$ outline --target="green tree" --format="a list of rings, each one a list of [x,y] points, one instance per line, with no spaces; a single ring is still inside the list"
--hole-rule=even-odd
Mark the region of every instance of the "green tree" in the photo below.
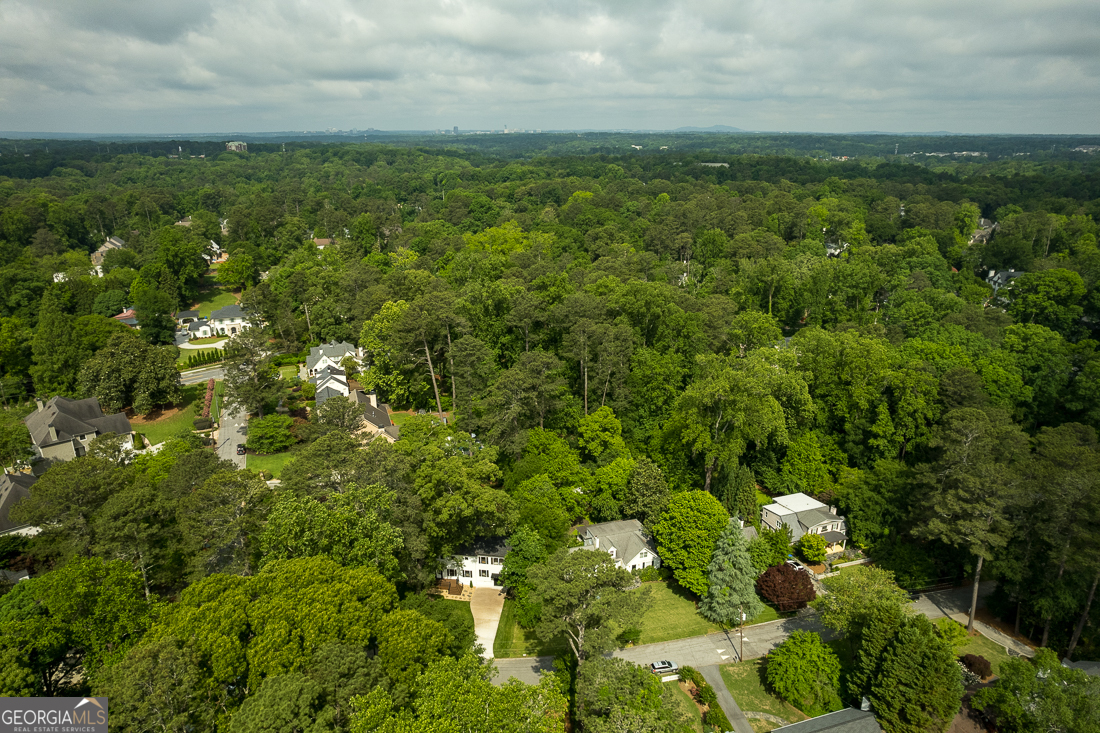
[[[179,371],[176,364],[174,347],[157,347],[149,345],[131,333],[124,333],[115,338],[84,363],[80,372],[79,383],[82,393],[96,397],[106,413],[115,413],[130,405],[140,414],[147,414],[158,407],[175,404],[182,400],[182,390]]]
[[[1001,664],[997,681],[992,686],[978,690],[972,701],[972,706],[993,716],[999,730],[1014,733],[1037,731],[1073,731],[1083,733],[1095,733],[1100,730],[1100,679],[1088,675],[1083,671],[1063,666],[1053,651],[1041,647],[1032,659],[1009,659]]]
[[[629,452],[622,438],[622,425],[610,407],[602,406],[581,419],[578,428],[578,446],[594,459],[598,461],[607,453],[610,459],[619,456],[629,456]]]
[[[782,698],[812,716],[819,715],[840,709],[841,703],[839,695],[840,675],[840,663],[836,654],[823,643],[819,634],[795,629],[785,641],[767,655],[766,678],[769,686]]]
[[[221,283],[242,289],[246,288],[255,282],[257,271],[252,258],[246,253],[235,253],[217,267],[216,280]]]
[[[547,547],[555,548],[561,546],[571,523],[559,491],[545,474],[541,474],[521,483],[513,493],[518,511],[518,522],[536,530]]]
[[[189,544],[193,553],[192,576],[199,578],[211,573],[229,573],[252,574],[258,549],[258,537],[269,509],[271,489],[259,476],[249,471],[223,471],[215,474],[182,501],[181,526],[185,543]]]
[[[542,617],[535,630],[541,638],[547,641],[564,634],[576,658],[581,662],[610,648],[617,632],[616,626],[639,616],[645,604],[643,593],[627,590],[634,584],[630,572],[616,566],[614,559],[606,552],[582,549],[571,552],[561,549],[542,564],[529,567],[528,575],[533,588],[532,599],[542,605]]]
[[[1061,268],[1032,272],[1028,272],[1013,280],[1009,295],[1010,301],[1008,312],[1017,323],[1036,323],[1070,336],[1078,327],[1078,323],[1083,313],[1081,302],[1087,292],[1084,282],[1077,272]]]
[[[249,420],[248,426],[247,447],[261,454],[270,454],[283,452],[290,448],[297,440],[291,430],[293,426],[293,419],[287,415],[273,414],[265,417],[260,417]]]
[[[707,618],[717,623],[732,626],[741,623],[742,618],[753,619],[765,609],[755,592],[755,580],[756,576],[748,550],[748,541],[737,521],[731,520],[718,538],[708,569],[708,587],[705,598],[700,606],[700,612]]]
[[[825,578],[823,582],[828,592],[818,597],[811,605],[817,610],[824,625],[845,635],[858,634],[859,630],[873,617],[878,609],[888,609],[900,611],[909,607],[908,594],[897,585],[891,572],[871,566],[857,566],[837,575]]]
[[[669,489],[659,466],[644,456],[637,461],[628,481],[620,508],[623,516],[640,520],[647,530],[652,533],[655,526],[667,509]]]
[[[90,354],[81,343],[76,332],[74,320],[65,310],[61,294],[56,290],[48,290],[42,299],[38,320],[31,343],[34,364],[30,369],[36,392],[41,396],[56,394],[75,397],[78,392],[77,379],[82,363]]]
[[[247,328],[229,340],[225,347],[223,410],[241,411],[263,417],[265,405],[274,400],[283,389],[278,372],[273,363],[273,353],[263,332],[257,328]]]
[[[708,591],[707,572],[717,540],[730,521],[728,514],[718,501],[708,493],[699,491],[689,491],[673,495],[669,501],[667,510],[654,527],[653,533],[658,545],[658,556],[662,559],[662,564],[671,568],[677,581],[685,588],[700,596],[705,596]]]
[[[673,693],[650,671],[627,660],[597,656],[586,661],[578,670],[576,701],[577,717],[584,730],[599,733],[628,730],[634,733],[671,733],[682,730],[687,722]]]
[[[395,683],[411,686],[428,665],[440,658],[443,652],[451,647],[452,641],[450,634],[442,624],[426,618],[416,611],[399,609],[387,614],[381,619],[378,629],[378,657],[382,668]]]
[[[394,328],[408,308],[408,303],[402,300],[384,302],[379,312],[364,322],[360,335],[359,344],[366,352],[369,368],[363,381],[364,389],[377,391],[381,397],[392,403],[407,403],[409,399],[408,384],[407,380],[399,371],[401,354],[393,352],[394,342]]]
[[[314,410],[313,416],[314,422],[327,428],[341,430],[354,433],[365,425],[364,410],[363,406],[346,397],[337,396],[326,399],[322,405]]]
[[[174,531],[175,515],[170,506],[148,481],[138,480],[113,493],[96,513],[93,519],[95,538],[92,549],[95,554],[109,560],[124,560],[140,574],[147,601],[152,596],[151,587],[160,571],[168,570],[172,553],[179,550]]]
[[[343,565],[354,566],[372,566],[388,577],[395,578],[398,574],[396,553],[402,546],[401,533],[387,521],[392,512],[394,493],[376,484],[360,487],[351,485],[344,492],[331,495],[325,503],[309,497],[284,496],[269,515],[260,537],[262,563],[299,557],[326,556]]]
[[[800,538],[797,544],[798,550],[800,554],[807,562],[815,564],[823,563],[826,558],[826,541],[821,535],[817,534],[807,533]]]
[[[500,582],[509,593],[516,603],[519,622],[526,628],[532,628],[538,621],[541,614],[541,607],[530,598],[534,587],[528,575],[529,569],[545,561],[548,555],[542,539],[536,531],[522,524],[508,540],[510,549],[505,557],[500,576]]]
[[[544,428],[547,416],[559,407],[566,393],[566,384],[562,374],[562,364],[554,355],[540,351],[522,353],[514,366],[503,372],[491,389],[487,407],[495,416],[490,434],[494,441],[503,446],[513,446],[520,430],[535,427]]]
[[[949,412],[931,445],[940,451],[939,460],[920,469],[919,479],[927,491],[928,520],[926,524],[914,530],[913,534],[967,549],[976,561],[968,632],[973,630],[982,565],[1005,545],[1012,530],[1009,520],[1009,510],[1019,497],[1021,474],[1016,464],[1027,452],[1027,439],[1019,428],[1000,412],[987,413],[970,407]]]

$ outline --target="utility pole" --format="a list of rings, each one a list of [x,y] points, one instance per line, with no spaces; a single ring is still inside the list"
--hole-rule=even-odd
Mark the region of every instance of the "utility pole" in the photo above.
[[[739,603],[739,608],[740,624],[741,624],[739,636],[740,636],[740,640],[739,661],[742,662],[744,661],[743,654],[744,630],[744,614],[742,608],[743,608]]]

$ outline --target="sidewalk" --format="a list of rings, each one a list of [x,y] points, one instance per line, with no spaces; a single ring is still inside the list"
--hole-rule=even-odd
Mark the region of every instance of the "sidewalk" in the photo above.
[[[720,706],[732,725],[735,733],[754,733],[751,724],[730,693],[721,675],[719,666],[713,665],[704,667],[698,670],[707,682],[715,691],[718,702]]]

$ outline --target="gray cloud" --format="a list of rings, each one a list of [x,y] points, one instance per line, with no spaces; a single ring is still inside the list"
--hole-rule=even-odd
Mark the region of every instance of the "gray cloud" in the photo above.
[[[463,128],[668,127],[722,123],[750,129],[817,130],[953,130],[967,132],[1096,132],[1100,101],[1100,5],[1084,0],[1002,0],[902,2],[898,0],[602,0],[571,0],[550,4],[528,0],[408,0],[398,3],[369,0],[158,0],[0,0],[0,129],[96,132],[162,132],[342,128],[428,129],[456,124]]]

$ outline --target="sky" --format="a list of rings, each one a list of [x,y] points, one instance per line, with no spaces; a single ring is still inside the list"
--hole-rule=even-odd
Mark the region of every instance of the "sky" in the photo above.
[[[0,0],[0,131],[161,134],[346,129],[415,130],[452,129],[669,129],[720,124],[758,131],[1029,133],[1100,133],[1100,3],[1095,0],[539,0]]]

